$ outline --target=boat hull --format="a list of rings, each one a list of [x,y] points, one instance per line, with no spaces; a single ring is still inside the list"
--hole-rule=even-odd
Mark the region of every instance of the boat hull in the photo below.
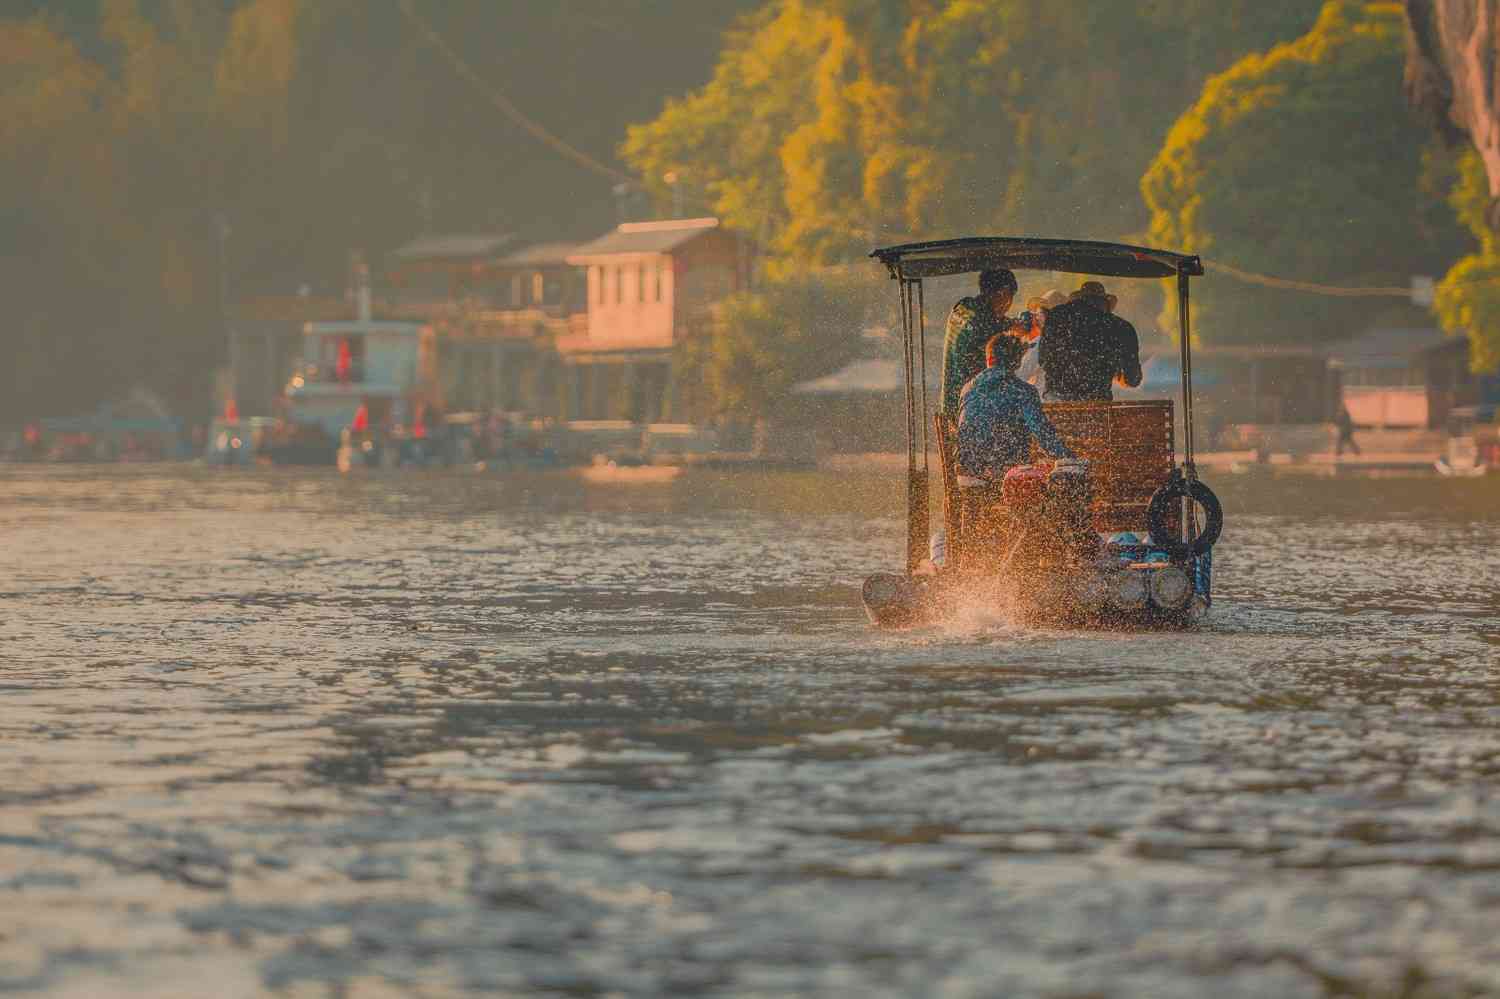
[[[1183,568],[1164,564],[1121,568],[1088,568],[1069,573],[1004,578],[939,570],[927,575],[906,576],[884,573],[869,577],[862,588],[861,602],[872,625],[886,631],[938,625],[977,610],[989,610],[1026,626],[1091,628],[1109,630],[1173,630],[1196,626],[1207,612],[1209,601],[1194,590],[1160,593],[1170,588],[1154,583],[1154,574],[1176,569],[1183,579],[1189,578]]]

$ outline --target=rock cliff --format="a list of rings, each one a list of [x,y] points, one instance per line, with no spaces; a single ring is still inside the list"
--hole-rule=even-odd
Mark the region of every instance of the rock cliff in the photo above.
[[[1500,54],[1500,4],[1495,0],[1405,0],[1408,23],[1407,95],[1412,104],[1428,112],[1441,130],[1451,139],[1467,136],[1482,158],[1493,197],[1487,216],[1492,228],[1500,229],[1500,113],[1497,59]]]

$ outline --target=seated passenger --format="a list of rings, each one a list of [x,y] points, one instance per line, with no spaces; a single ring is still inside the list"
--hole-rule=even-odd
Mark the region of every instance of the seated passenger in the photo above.
[[[1112,381],[1126,387],[1138,387],[1142,379],[1137,332],[1130,323],[1111,314],[1117,300],[1098,281],[1088,281],[1066,303],[1049,311],[1038,349],[1039,362],[1046,379],[1047,397],[1064,401],[1112,401]]]
[[[1015,376],[1027,347],[1023,340],[1004,334],[991,337],[986,346],[987,369],[968,382],[962,389],[958,433],[958,468],[961,475],[998,483],[1009,468],[1028,462],[1032,439],[1045,452],[1059,458],[1076,458],[1043,413],[1037,389]]]
[[[942,387],[940,397],[940,408],[950,425],[958,421],[961,389],[973,378],[985,369],[985,345],[997,334],[1014,331],[1032,339],[1040,329],[1017,329],[1030,326],[1030,315],[1014,319],[1006,316],[1018,289],[1016,278],[1010,270],[992,269],[979,273],[979,295],[960,299],[952,309],[945,330]]]

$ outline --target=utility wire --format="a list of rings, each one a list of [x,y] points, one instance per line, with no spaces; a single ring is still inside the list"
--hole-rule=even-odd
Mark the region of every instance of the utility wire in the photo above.
[[[398,7],[430,44],[450,65],[454,72],[481,93],[504,115],[531,135],[571,161],[609,180],[636,186],[636,179],[592,157],[568,143],[526,115],[502,93],[482,78],[416,10],[412,0],[397,0]]]
[[[1208,270],[1220,272],[1245,282],[1278,289],[1304,292],[1335,297],[1391,297],[1410,298],[1413,293],[1411,287],[1385,286],[1351,287],[1330,285],[1279,278],[1246,271],[1215,261],[1204,261]]]
[[[1246,282],[1276,289],[1297,291],[1336,297],[1383,297],[1410,298],[1413,293],[1413,288],[1396,286],[1362,286],[1358,287],[1336,286],[1279,278],[1246,271],[1215,261],[1204,261],[1205,269],[1222,273]],[[1449,287],[1461,287],[1490,284],[1500,284],[1500,276],[1486,276],[1441,283]]]

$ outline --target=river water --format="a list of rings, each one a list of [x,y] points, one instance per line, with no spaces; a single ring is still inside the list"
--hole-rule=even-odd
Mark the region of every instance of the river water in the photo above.
[[[900,484],[875,476],[695,473],[669,486],[588,486],[564,475],[347,477],[312,472],[0,467],[0,993],[67,995],[443,995],[461,991],[582,995],[1437,996],[1500,994],[1500,481],[1217,478],[1229,520],[1217,556],[1217,606],[1197,633],[1117,635],[1024,630],[978,612],[942,629],[874,634],[857,606],[859,580],[901,558]]]

